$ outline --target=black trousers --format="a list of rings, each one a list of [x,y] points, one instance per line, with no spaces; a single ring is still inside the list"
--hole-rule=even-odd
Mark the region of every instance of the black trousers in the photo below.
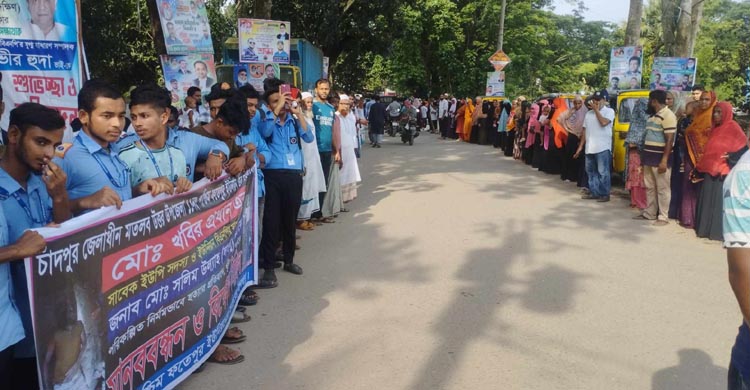
[[[585,159],[583,153],[576,159],[573,158],[580,143],[580,138],[569,132],[566,143],[563,148],[563,155],[561,161],[561,180],[569,180],[573,182],[578,182],[581,178],[581,173],[584,169],[584,163]]]
[[[296,221],[301,203],[303,178],[300,171],[264,169],[266,191],[263,224],[263,236],[261,242],[261,253],[260,257],[263,261],[262,268],[266,270],[273,270],[275,266],[275,253],[280,241],[283,241],[284,264],[293,264],[296,242]]]
[[[447,138],[450,137],[450,133],[451,121],[450,117],[447,116],[441,119],[440,120],[440,129],[441,137]]]
[[[325,181],[327,186],[330,172],[330,168],[332,163],[332,152],[319,152],[321,162]],[[319,195],[319,203],[322,207],[327,192],[320,192]],[[311,215],[311,218],[322,218],[322,214],[320,210]]]

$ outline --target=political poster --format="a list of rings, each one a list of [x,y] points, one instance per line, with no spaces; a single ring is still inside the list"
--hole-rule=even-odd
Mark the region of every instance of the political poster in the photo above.
[[[488,60],[493,66],[496,72],[498,71],[502,71],[511,61],[508,55],[502,50],[497,50]]]
[[[204,95],[208,94],[211,88],[216,82],[216,70],[214,60],[212,54],[191,54],[174,56],[168,55],[162,55],[161,59],[166,87],[170,92],[172,97],[172,103],[175,107],[180,108],[184,107],[184,100],[190,87],[199,87]]]
[[[694,84],[697,67],[697,58],[663,57],[655,57],[650,78],[649,90],[656,90],[690,91]]]
[[[239,40],[240,62],[247,63],[265,63],[288,64],[290,61],[291,43],[290,45],[291,34],[291,27],[289,22],[253,19],[239,19]]]
[[[157,4],[167,53],[171,55],[198,53],[214,53],[210,27],[208,20],[205,0],[157,0]]]
[[[233,68],[233,73],[234,87],[239,88],[248,84],[253,86],[259,92],[264,92],[264,81],[269,78],[280,78],[280,69],[278,64],[269,63],[265,64],[261,63],[253,63],[249,64],[235,64]]]
[[[485,95],[488,96],[505,96],[505,72],[501,71],[497,71],[493,72],[487,72],[486,88]]]
[[[77,117],[77,96],[83,77],[81,46],[78,33],[79,17],[75,0],[40,1],[32,0],[1,0],[0,5],[0,74],[6,110],[0,121],[0,127],[7,129],[10,110],[23,102],[34,102],[58,109],[68,124]],[[70,140],[70,131],[66,131],[66,140]]]
[[[255,169],[240,176],[196,183],[196,189],[181,195],[152,197],[148,195],[126,202],[120,211],[113,207],[97,210],[67,222],[60,227],[38,229],[48,242],[44,253],[25,260],[30,295],[41,389],[70,389],[143,390],[172,389],[206,361],[222,339],[243,290],[255,282],[257,273],[257,205]]]
[[[620,91],[625,90],[641,89],[642,75],[642,46],[628,46],[626,47],[615,47],[611,49],[609,80],[608,92],[611,94],[616,94]]]

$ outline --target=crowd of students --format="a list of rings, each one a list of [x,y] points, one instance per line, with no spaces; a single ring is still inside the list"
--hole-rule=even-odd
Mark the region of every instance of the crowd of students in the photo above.
[[[634,99],[621,107],[630,123],[625,142],[627,153],[623,181],[630,194],[631,206],[641,211],[634,219],[653,221],[655,226],[665,226],[671,218],[684,227],[695,229],[697,237],[722,240],[721,207],[722,203],[721,186],[731,167],[747,148],[747,136],[734,120],[732,105],[727,102],[718,102],[714,92],[696,84],[688,94],[657,90],[649,92],[648,98]],[[531,101],[522,96],[512,100],[483,101],[482,97],[458,100],[443,94],[439,106],[441,138],[480,144],[490,144],[503,150],[504,154],[548,174],[560,175],[561,180],[576,183],[581,189],[583,199],[609,202],[611,191],[613,142],[624,142],[612,138],[612,127],[615,116],[607,90],[600,90],[585,98],[577,94],[570,102],[564,97]]]
[[[154,84],[141,85],[132,90],[127,104],[120,91],[104,80],[96,79],[85,82],[78,94],[78,118],[73,124],[72,142],[63,143],[67,125],[58,111],[36,103],[24,103],[11,110],[8,130],[3,132],[2,158],[0,162],[0,389],[36,389],[37,369],[29,300],[23,258],[40,253],[45,247],[44,238],[29,229],[60,223],[91,210],[109,206],[120,208],[125,201],[140,195],[177,194],[189,191],[194,183],[204,177],[214,181],[224,174],[237,175],[257,166],[260,251],[259,266],[264,271],[257,284],[244,291],[232,318],[233,324],[248,321],[247,308],[259,300],[255,290],[278,287],[276,268],[300,276],[304,271],[295,258],[298,247],[296,229],[311,230],[335,219],[357,195],[357,186],[361,179],[357,161],[360,144],[358,130],[368,122],[352,108],[353,99],[346,95],[330,95],[330,83],[323,79],[316,82],[315,95],[305,92],[294,98],[295,91],[278,79],[267,79],[263,95],[250,86],[235,89],[225,83],[214,85],[206,97],[207,109],[200,89],[189,91],[187,109],[179,110],[172,106],[169,91]],[[245,360],[240,352],[225,345],[242,342],[247,338],[238,327],[231,327],[208,362],[234,364]],[[66,374],[53,372],[52,383],[61,383]]]

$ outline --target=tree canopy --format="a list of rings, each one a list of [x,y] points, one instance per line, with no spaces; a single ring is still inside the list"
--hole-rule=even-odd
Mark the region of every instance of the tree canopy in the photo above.
[[[263,0],[265,6],[272,4],[271,18],[291,21],[294,36],[304,38],[321,48],[330,61],[336,89],[370,91],[393,89],[400,93],[431,96],[450,91],[459,96],[471,96],[483,93],[486,73],[493,70],[487,59],[496,50],[501,6],[498,0],[415,0],[411,2],[341,0],[290,0],[283,2]],[[583,20],[583,2],[569,1],[578,7],[573,15],[559,15],[551,9],[552,0],[508,0],[505,24],[504,50],[513,60],[506,68],[507,78],[506,91],[508,95],[568,92],[601,88],[606,86],[610,48],[625,44],[625,25]],[[161,72],[154,42],[151,30],[147,7],[137,0],[81,0],[84,42],[90,70],[93,76],[107,77],[124,89],[141,82],[159,80]],[[744,69],[750,65],[750,3],[731,0],[706,0],[701,2],[702,12],[694,53],[698,60],[698,82],[716,89],[722,98],[738,101]],[[251,16],[255,0],[206,0],[217,59],[220,63],[222,44],[227,37],[236,35],[236,15]],[[644,48],[644,74],[648,74],[654,56],[666,55],[671,36],[664,38],[663,17],[664,4],[674,0],[649,0],[644,4],[640,41]]]

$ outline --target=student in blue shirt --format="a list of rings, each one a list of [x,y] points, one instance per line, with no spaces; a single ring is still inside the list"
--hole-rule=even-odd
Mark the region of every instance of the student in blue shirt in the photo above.
[[[290,93],[279,94],[279,88],[283,81],[275,79],[266,83],[264,97],[267,107],[273,109],[265,113],[265,124],[262,128],[261,132],[269,147],[271,156],[264,169],[266,192],[265,208],[263,221],[264,231],[261,242],[260,257],[264,274],[259,283],[258,288],[272,288],[278,285],[275,273],[275,253],[280,241],[283,241],[284,270],[293,274],[302,275],[302,267],[294,263],[294,258],[296,243],[296,219],[301,203],[303,181],[302,176],[303,167],[302,154],[300,142],[314,142],[315,138],[312,132],[308,130],[306,120],[297,120],[303,115],[299,106],[292,104],[293,100]]]
[[[14,345],[24,338],[25,334],[21,318],[12,295],[13,285],[11,278],[9,260],[16,260],[37,254],[43,251],[46,245],[45,241],[41,235],[34,231],[28,230],[14,243],[9,245],[8,232],[8,224],[2,209],[0,207],[0,389],[10,389],[13,373],[11,367]]]
[[[229,149],[224,142],[203,136],[192,132],[175,125],[169,126],[170,122],[168,124],[167,145],[174,147],[181,150],[185,156],[187,167],[187,177],[190,181],[194,181],[194,177],[197,165],[199,161],[205,161],[204,166],[203,175],[211,180],[218,178],[223,173],[223,165],[229,154]],[[125,137],[118,141],[118,147],[123,148],[128,147],[138,140],[137,135],[133,134]],[[170,107],[170,118],[176,116],[178,111],[175,107]]]
[[[85,82],[78,95],[79,119],[83,127],[74,138],[73,143],[58,148],[56,161],[65,172],[67,176],[66,186],[70,200],[71,210],[75,214],[107,206],[122,207],[122,202],[132,198],[133,193],[138,195],[148,192],[155,194],[167,191],[169,187],[165,184],[152,180],[143,183],[136,188],[132,188],[128,167],[118,156],[120,149],[115,142],[119,139],[125,126],[125,103],[121,94],[112,85],[101,79],[93,79]]]
[[[7,228],[9,242],[14,242],[21,238],[26,230],[44,226],[52,222],[61,223],[72,217],[66,189],[66,173],[52,161],[56,147],[62,143],[65,126],[65,122],[59,112],[36,103],[23,103],[11,111],[8,132],[8,143],[5,155],[0,164],[0,205],[7,220],[13,221]],[[23,324],[25,336],[14,348],[14,375],[22,379],[24,387],[35,388],[37,379],[35,351],[25,268],[22,261],[15,261],[10,265],[16,302]]]

